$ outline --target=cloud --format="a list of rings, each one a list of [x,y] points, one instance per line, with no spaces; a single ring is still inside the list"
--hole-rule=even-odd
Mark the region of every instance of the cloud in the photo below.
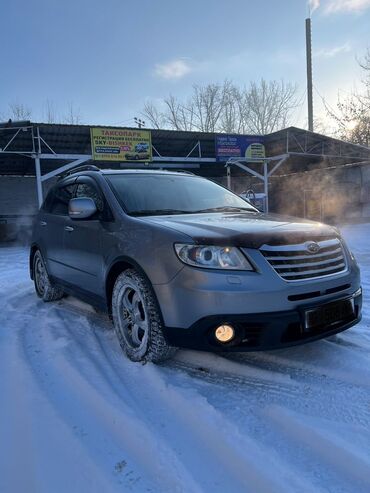
[[[351,46],[349,42],[346,42],[345,44],[338,46],[330,48],[324,48],[317,50],[314,54],[315,57],[320,58],[330,58],[334,57],[339,54],[343,53],[347,53],[351,51]]]
[[[182,78],[192,71],[191,67],[185,60],[181,59],[176,59],[163,64],[155,64],[155,75],[161,78],[166,79],[180,79]]]
[[[312,14],[315,10],[319,8],[320,4],[320,0],[308,0],[308,5],[310,14]]]
[[[324,13],[328,14],[340,12],[360,12],[365,10],[370,7],[370,0],[328,0],[325,6]]]

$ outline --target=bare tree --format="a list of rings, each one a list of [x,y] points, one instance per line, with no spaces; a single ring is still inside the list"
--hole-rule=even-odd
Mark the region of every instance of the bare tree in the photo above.
[[[166,108],[166,111],[164,120],[166,124],[170,128],[177,130],[184,130],[188,131],[194,129],[194,109],[191,102],[185,103],[183,104],[179,102],[179,100],[172,95],[168,96],[170,97],[164,99],[164,103]]]
[[[231,82],[227,80],[220,84],[210,84],[203,86],[195,85],[189,99],[183,103],[172,94],[163,100],[164,111],[160,111],[152,102],[147,103],[144,108],[143,113],[155,128],[163,127],[179,130],[196,130],[204,132],[251,133],[268,133],[284,127],[289,123],[292,111],[296,106],[296,85],[275,81],[267,82],[263,79],[257,83],[253,82],[246,88],[241,89]]]
[[[365,73],[365,82],[364,80],[365,85],[369,88],[370,84],[370,47],[368,47],[363,59],[361,60],[359,60],[359,65],[364,69]]]
[[[358,62],[364,71],[364,77],[360,90],[353,90],[349,96],[342,98],[339,94],[335,110],[325,103],[326,111],[328,115],[332,120],[336,126],[335,133],[340,138],[360,145],[370,146],[370,49],[369,47],[363,59]]]
[[[43,107],[43,120],[47,123],[56,123],[58,119],[54,103],[51,100],[47,99],[44,104]]]
[[[199,86],[197,85],[193,87],[193,95],[191,100],[195,115],[195,125],[198,130],[204,132],[215,132],[220,128],[222,117],[226,104],[227,96],[230,96],[229,92],[232,84],[226,80],[223,85],[217,84],[209,84],[205,86]]]
[[[68,110],[63,119],[63,123],[73,124],[76,125],[81,123],[82,121],[82,116],[79,108],[75,108],[74,104],[71,101],[68,105]]]
[[[333,133],[333,129],[330,125],[326,118],[318,117],[314,117],[313,124],[314,122],[314,131],[317,133],[325,135],[332,135]],[[307,126],[308,124],[308,119],[307,121]]]
[[[31,117],[32,112],[30,108],[25,105],[21,103],[14,102],[9,104],[8,117],[12,119],[13,120],[29,120]]]
[[[247,130],[252,133],[265,134],[273,132],[288,126],[293,109],[297,107],[296,91],[297,93],[297,86],[283,81],[268,81],[261,79],[259,83],[251,82],[249,86],[245,91],[245,106],[248,112],[248,116],[246,122]]]
[[[153,129],[154,128],[159,129],[164,127],[165,125],[165,115],[151,102],[146,102],[142,113],[145,118],[149,121]]]
[[[247,124],[248,108],[246,107],[244,95],[242,90],[232,84],[229,84],[225,91],[224,106],[220,122],[220,131],[227,133],[244,133]]]
[[[326,104],[326,109],[328,116],[332,118],[336,126],[334,131],[335,135],[344,140],[363,145],[370,146],[370,98],[365,94],[360,94],[356,92],[352,92],[352,94],[344,99],[340,99],[339,95],[335,111]]]

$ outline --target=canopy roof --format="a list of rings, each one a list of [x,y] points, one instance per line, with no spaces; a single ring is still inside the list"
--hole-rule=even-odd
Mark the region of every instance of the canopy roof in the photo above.
[[[34,160],[24,153],[30,153],[34,150],[36,132],[38,128],[41,138],[41,152],[46,153],[68,154],[87,155],[91,154],[90,135],[90,128],[99,126],[60,124],[51,124],[28,122],[9,122],[0,125],[0,175],[35,175]],[[295,172],[329,165],[334,166],[362,161],[370,160],[370,148],[349,143],[294,127],[289,128],[264,136],[266,155],[270,157],[289,153],[289,157],[283,164],[284,172]],[[153,156],[161,157],[161,163],[154,163],[164,167],[168,164],[179,169],[189,166],[188,156],[192,158],[190,166],[198,167],[198,172],[206,176],[216,176],[224,173],[223,168],[226,162],[216,162],[215,145],[217,134],[212,133],[151,129],[153,149]],[[66,162],[55,159],[42,159],[42,173],[50,172]],[[94,163],[103,168],[120,168],[122,163],[102,162]],[[123,163],[124,167],[139,167],[144,165],[133,163]],[[123,128],[121,127],[101,127],[105,128]],[[258,164],[253,165],[257,168]]]

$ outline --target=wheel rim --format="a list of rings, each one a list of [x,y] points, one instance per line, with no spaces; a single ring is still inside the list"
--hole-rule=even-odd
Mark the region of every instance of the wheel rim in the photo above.
[[[119,305],[119,330],[126,343],[134,350],[140,350],[146,347],[148,336],[148,318],[145,303],[139,289],[135,285],[130,283],[123,287],[120,294]]]
[[[39,255],[38,257],[37,255],[35,262],[35,279],[36,287],[39,293],[42,295],[44,294],[46,285],[48,280],[47,275],[47,273],[43,262]]]

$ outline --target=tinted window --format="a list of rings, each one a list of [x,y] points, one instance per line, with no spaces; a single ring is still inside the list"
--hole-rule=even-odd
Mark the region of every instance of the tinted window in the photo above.
[[[104,202],[100,194],[97,189],[93,186],[89,184],[85,183],[81,183],[79,184],[78,184],[76,192],[75,197],[80,197],[78,198],[85,197],[92,198],[94,201],[98,210],[98,211],[102,212],[104,208]]]
[[[213,182],[208,180],[189,175],[170,175],[160,174],[154,175],[114,174],[106,175],[127,212],[141,214],[161,213],[183,211],[190,213],[207,209],[227,207],[233,207],[257,211],[238,196]]]
[[[46,212],[50,212],[51,210],[52,205],[54,197],[54,189],[51,189],[48,193],[44,202],[42,206],[42,210]]]
[[[52,201],[50,198],[49,210],[51,213],[61,215],[68,215],[68,208],[69,200],[73,197],[73,193],[75,186],[74,184],[63,187],[60,187],[55,189],[52,197]],[[49,201],[49,195],[48,198]]]

